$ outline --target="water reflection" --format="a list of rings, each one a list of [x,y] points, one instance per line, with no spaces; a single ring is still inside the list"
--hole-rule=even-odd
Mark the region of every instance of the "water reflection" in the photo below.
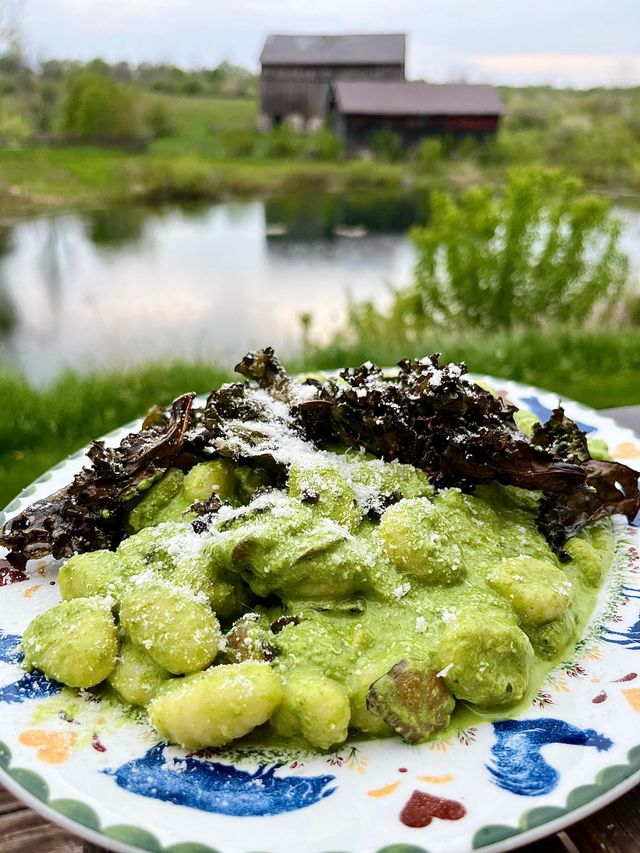
[[[143,208],[121,206],[113,209],[97,211],[86,215],[85,219],[88,237],[94,245],[113,249],[117,249],[138,243],[142,238],[144,231],[144,225],[149,215]]]
[[[399,234],[370,233],[361,240],[317,237],[331,232],[339,210],[357,210],[331,201],[314,220],[314,228],[303,227],[304,240],[287,239],[276,244],[266,237],[267,212],[262,201],[158,210],[121,208],[96,213],[35,219],[15,226],[11,240],[14,249],[0,260],[0,278],[16,311],[16,324],[6,331],[0,359],[38,381],[48,380],[67,367],[82,371],[98,366],[122,365],[155,359],[216,359],[229,364],[248,348],[270,344],[289,354],[301,345],[300,314],[312,314],[314,328],[327,334],[344,319],[346,292],[358,299],[384,293],[384,280],[399,282],[407,278],[413,255],[402,235],[404,219],[397,225]],[[287,199],[287,220],[292,230],[305,205]]]
[[[231,364],[248,348],[270,344],[286,354],[298,348],[302,339],[301,315],[310,315],[313,337],[326,337],[345,320],[346,297],[385,299],[387,281],[397,284],[409,281],[414,253],[403,232],[412,222],[426,220],[426,200],[389,194],[294,197],[208,206],[196,205],[178,209],[120,208],[88,214],[37,218],[0,232],[0,362],[23,371],[34,381],[46,381],[68,367],[80,371],[152,360],[209,359]],[[640,227],[640,211],[625,212],[625,239]],[[625,248],[633,254],[631,265],[640,268],[639,244],[631,239]],[[268,236],[278,224],[280,236]],[[359,239],[339,234],[364,234]]]
[[[347,195],[303,196],[290,195],[268,199],[265,204],[265,212],[268,230],[266,235],[274,237],[274,246],[279,242],[293,240],[330,240],[339,237],[341,233],[357,233],[356,229],[369,234],[399,234],[405,232],[413,223],[426,221],[428,209],[428,198],[423,194],[403,194],[395,192],[359,192]]]

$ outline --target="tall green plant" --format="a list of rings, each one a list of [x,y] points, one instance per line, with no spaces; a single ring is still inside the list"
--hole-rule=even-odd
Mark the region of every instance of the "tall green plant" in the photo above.
[[[139,139],[143,134],[139,100],[134,89],[99,73],[91,72],[81,72],[70,80],[66,99],[63,110],[62,125],[63,132],[70,137],[90,142],[126,142]]]
[[[607,199],[584,193],[581,182],[556,171],[534,167],[511,170],[504,189],[497,197],[487,188],[471,188],[457,201],[445,193],[434,193],[431,198],[431,214],[427,226],[415,228],[409,233],[417,254],[413,284],[407,289],[395,292],[391,312],[396,322],[415,327],[438,325],[487,329],[522,327],[550,322],[581,324],[599,309],[610,309],[623,288],[628,270],[628,260],[618,247],[620,225],[611,215]]]

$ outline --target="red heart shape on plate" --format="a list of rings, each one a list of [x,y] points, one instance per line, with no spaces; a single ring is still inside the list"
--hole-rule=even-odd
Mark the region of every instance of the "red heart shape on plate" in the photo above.
[[[400,820],[407,826],[414,828],[420,828],[428,826],[434,817],[446,820],[458,820],[465,816],[466,810],[462,803],[457,801],[439,797],[421,791],[415,790],[412,794],[400,813]]]

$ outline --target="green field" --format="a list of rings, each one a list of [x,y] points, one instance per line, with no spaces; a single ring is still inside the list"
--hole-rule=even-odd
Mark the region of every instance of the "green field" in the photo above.
[[[511,166],[535,163],[564,168],[579,176],[589,188],[612,195],[640,198],[640,89],[575,91],[534,87],[527,89],[500,89],[507,113],[497,137],[483,146],[470,141],[452,147],[445,141],[441,147],[410,152],[398,162],[385,162],[384,153],[365,161],[345,161],[341,154],[318,150],[315,138],[289,134],[282,138],[256,133],[257,102],[254,97],[219,97],[169,94],[140,90],[138,95],[141,114],[160,107],[171,132],[151,140],[144,154],[93,147],[41,147],[19,139],[0,147],[0,199],[5,216],[28,214],[35,211],[104,205],[125,200],[201,198],[209,201],[236,195],[256,195],[312,186],[334,191],[376,185],[403,187],[447,188],[456,191],[477,184],[500,185]],[[13,94],[0,96],[0,146],[3,117],[21,117],[19,99]],[[57,115],[53,121],[55,130],[64,101],[61,83]]]
[[[176,134],[154,140],[149,149],[151,154],[173,155],[196,154],[204,156],[215,156],[218,152],[216,135],[221,130],[235,129],[252,130],[256,127],[257,107],[256,101],[249,99],[221,99],[198,97],[163,95],[146,95],[149,100],[162,103],[176,129]]]

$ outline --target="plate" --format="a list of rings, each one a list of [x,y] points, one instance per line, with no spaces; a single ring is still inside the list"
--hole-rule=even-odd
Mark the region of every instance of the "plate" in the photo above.
[[[24,674],[19,665],[19,637],[33,616],[49,608],[59,597],[56,581],[58,562],[46,559],[30,564],[26,575],[0,576],[0,715],[0,782],[38,811],[77,834],[113,850],[165,853],[324,853],[461,853],[468,850],[507,851],[556,831],[598,809],[640,781],[640,563],[637,528],[616,517],[616,557],[589,624],[573,655],[550,672],[530,708],[508,724],[485,722],[453,733],[446,740],[414,747],[397,740],[353,741],[326,755],[226,751],[194,754],[161,744],[149,725],[86,692],[79,698],[37,674]],[[616,459],[640,468],[640,438],[594,411],[567,400],[566,410],[591,436],[605,438]],[[68,482],[84,463],[84,450],[57,465],[19,495],[4,511],[9,516]],[[557,395],[491,377],[475,377],[488,381],[516,404],[528,408],[544,420],[558,401]],[[114,445],[138,423],[131,423],[105,438]]]

